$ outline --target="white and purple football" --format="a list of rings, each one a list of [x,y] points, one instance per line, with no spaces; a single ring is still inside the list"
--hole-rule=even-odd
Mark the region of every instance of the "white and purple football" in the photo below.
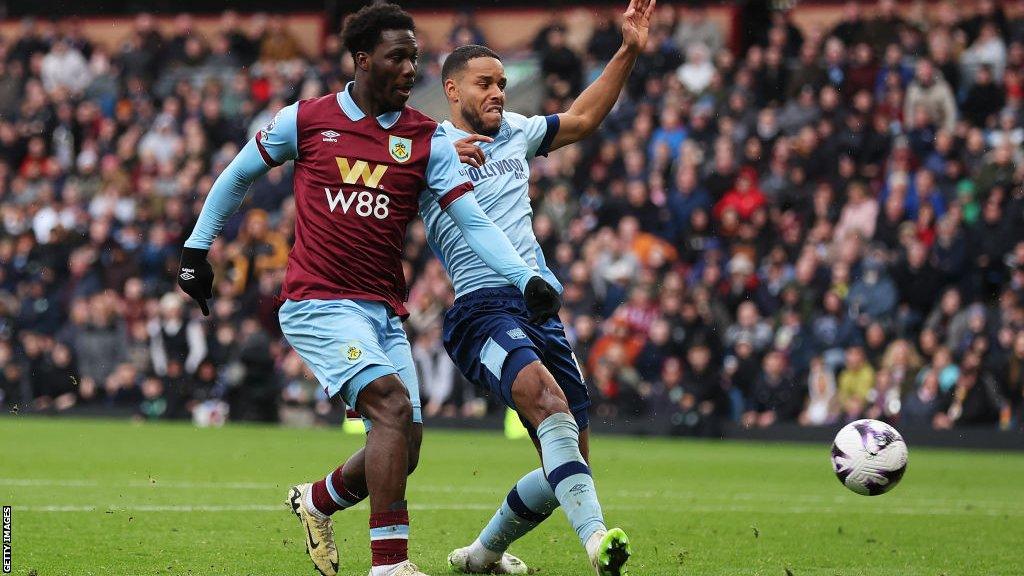
[[[843,427],[836,436],[832,447],[831,458],[834,472],[841,483],[857,494],[874,496],[886,493],[899,483],[906,469],[908,458],[908,450],[900,433],[890,425],[877,420],[864,419],[853,422]]]

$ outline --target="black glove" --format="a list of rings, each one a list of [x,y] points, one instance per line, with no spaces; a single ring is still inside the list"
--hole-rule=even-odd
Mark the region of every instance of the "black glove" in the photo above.
[[[561,305],[560,296],[555,288],[549,284],[541,276],[534,276],[529,280],[524,293],[525,300],[530,314],[530,322],[536,324],[542,324],[557,315]]]
[[[177,281],[182,290],[197,302],[204,316],[209,316],[209,310],[207,299],[212,298],[213,270],[207,259],[207,250],[184,247],[182,251]]]

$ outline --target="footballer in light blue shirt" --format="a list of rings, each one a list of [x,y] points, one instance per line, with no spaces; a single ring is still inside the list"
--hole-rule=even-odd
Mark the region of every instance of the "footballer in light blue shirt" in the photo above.
[[[506,552],[510,545],[561,506],[583,545],[598,576],[620,576],[630,553],[630,542],[621,528],[607,529],[588,463],[588,395],[581,371],[558,317],[540,323],[531,317],[521,292],[500,274],[489,269],[470,249],[449,217],[429,202],[421,202],[420,210],[426,226],[428,242],[451,276],[456,292],[455,304],[445,317],[443,332],[445,348],[463,374],[477,385],[491,390],[520,415],[540,453],[542,466],[521,478],[473,544],[450,553],[449,562],[456,572],[527,574],[526,564]],[[502,229],[526,264],[558,290],[562,288],[549,269],[533,232],[529,195],[529,160],[582,139],[595,131],[616,102],[647,38],[655,0],[631,0],[623,16],[621,47],[596,80],[577,98],[566,113],[528,117],[504,110],[506,78],[500,57],[486,47],[472,45],[456,48],[442,66],[442,81],[452,117],[438,128],[454,142],[465,164],[463,173],[472,180],[482,211]]]

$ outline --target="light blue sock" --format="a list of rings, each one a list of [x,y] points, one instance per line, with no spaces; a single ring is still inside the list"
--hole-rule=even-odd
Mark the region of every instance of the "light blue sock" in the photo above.
[[[479,541],[487,549],[499,555],[507,550],[510,545],[548,518],[554,509],[558,507],[558,501],[541,467],[527,474],[517,482],[495,514],[480,534]]]
[[[572,416],[565,413],[557,413],[544,420],[537,428],[537,435],[541,445],[543,465],[549,482],[561,506],[584,546],[595,531],[605,529],[603,516],[590,470],[583,458],[579,448],[579,429]]]

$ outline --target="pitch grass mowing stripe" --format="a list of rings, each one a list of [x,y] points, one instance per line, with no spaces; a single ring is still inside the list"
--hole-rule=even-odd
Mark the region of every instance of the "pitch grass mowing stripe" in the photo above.
[[[102,488],[114,490],[127,489],[234,490],[279,490],[285,487],[281,484],[268,483],[220,482],[195,482],[176,480],[129,481],[121,483],[90,480],[68,480],[33,478],[0,478],[0,486],[25,487],[44,487],[50,489]],[[600,495],[609,499],[626,498],[633,500],[661,500],[696,501],[721,500],[726,502],[735,501],[757,501],[774,498],[786,498],[789,502],[796,501],[805,506],[821,504],[841,504],[861,501],[862,497],[841,493],[835,496],[805,495],[795,496],[789,493],[743,493],[727,492],[719,494],[709,494],[705,492],[665,492],[613,490],[600,490]],[[1019,501],[936,498],[900,498],[901,506],[893,510],[902,510],[904,514],[944,515],[966,513],[998,515],[1009,514],[1017,516],[1024,515],[1024,508]],[[502,496],[490,488],[475,486],[449,486],[417,485],[413,483],[407,488],[410,494],[450,494],[469,493]],[[749,510],[753,507],[736,505],[729,508],[738,511]],[[625,510],[645,508],[639,507],[618,507]],[[39,511],[47,511],[47,507],[41,507]],[[802,510],[798,506],[790,510]],[[814,510],[824,510],[820,506]]]
[[[598,436],[591,441],[595,472],[609,522],[624,527],[635,545],[631,573],[641,576],[785,576],[786,569],[797,576],[1024,576],[1020,560],[1023,454],[915,449],[911,439],[911,462],[907,477],[894,492],[873,499],[852,495],[837,482],[828,463],[828,446],[716,442]],[[278,494],[297,479],[314,478],[362,444],[363,438],[330,430],[293,430],[261,426],[232,426],[202,431],[187,425],[11,418],[0,421],[0,478],[0,501],[15,504],[15,574],[94,576],[147,575],[262,576],[311,573],[302,543],[305,535],[278,502]],[[515,480],[538,463],[531,443],[508,441],[496,434],[428,431],[419,469],[410,481],[410,502],[416,511],[410,552],[427,574],[447,573],[447,552],[471,541]],[[560,512],[514,546],[512,552],[550,576],[583,576],[590,572],[577,540]],[[344,574],[365,574],[370,561],[366,537],[366,508],[341,513],[336,524]],[[83,507],[83,511],[41,512],[43,506]]]
[[[285,509],[278,505],[256,504],[177,504],[155,505],[142,504],[80,505],[31,505],[21,506],[14,504],[17,510],[23,512],[55,513],[66,512],[208,512],[280,512]],[[694,505],[680,508],[682,512],[703,514],[712,513],[763,513],[767,512],[781,514],[874,514],[873,511],[851,511],[837,507],[804,506]],[[968,509],[962,508],[923,508],[891,507],[886,509],[887,514],[903,516],[951,516],[974,515],[997,517],[1009,516],[1024,517],[1024,511]],[[461,503],[457,504],[410,504],[408,509],[416,511],[491,511],[496,505],[483,503]],[[609,504],[602,507],[610,511],[641,512],[651,510],[648,506]],[[367,505],[361,504],[356,508],[365,509]]]

